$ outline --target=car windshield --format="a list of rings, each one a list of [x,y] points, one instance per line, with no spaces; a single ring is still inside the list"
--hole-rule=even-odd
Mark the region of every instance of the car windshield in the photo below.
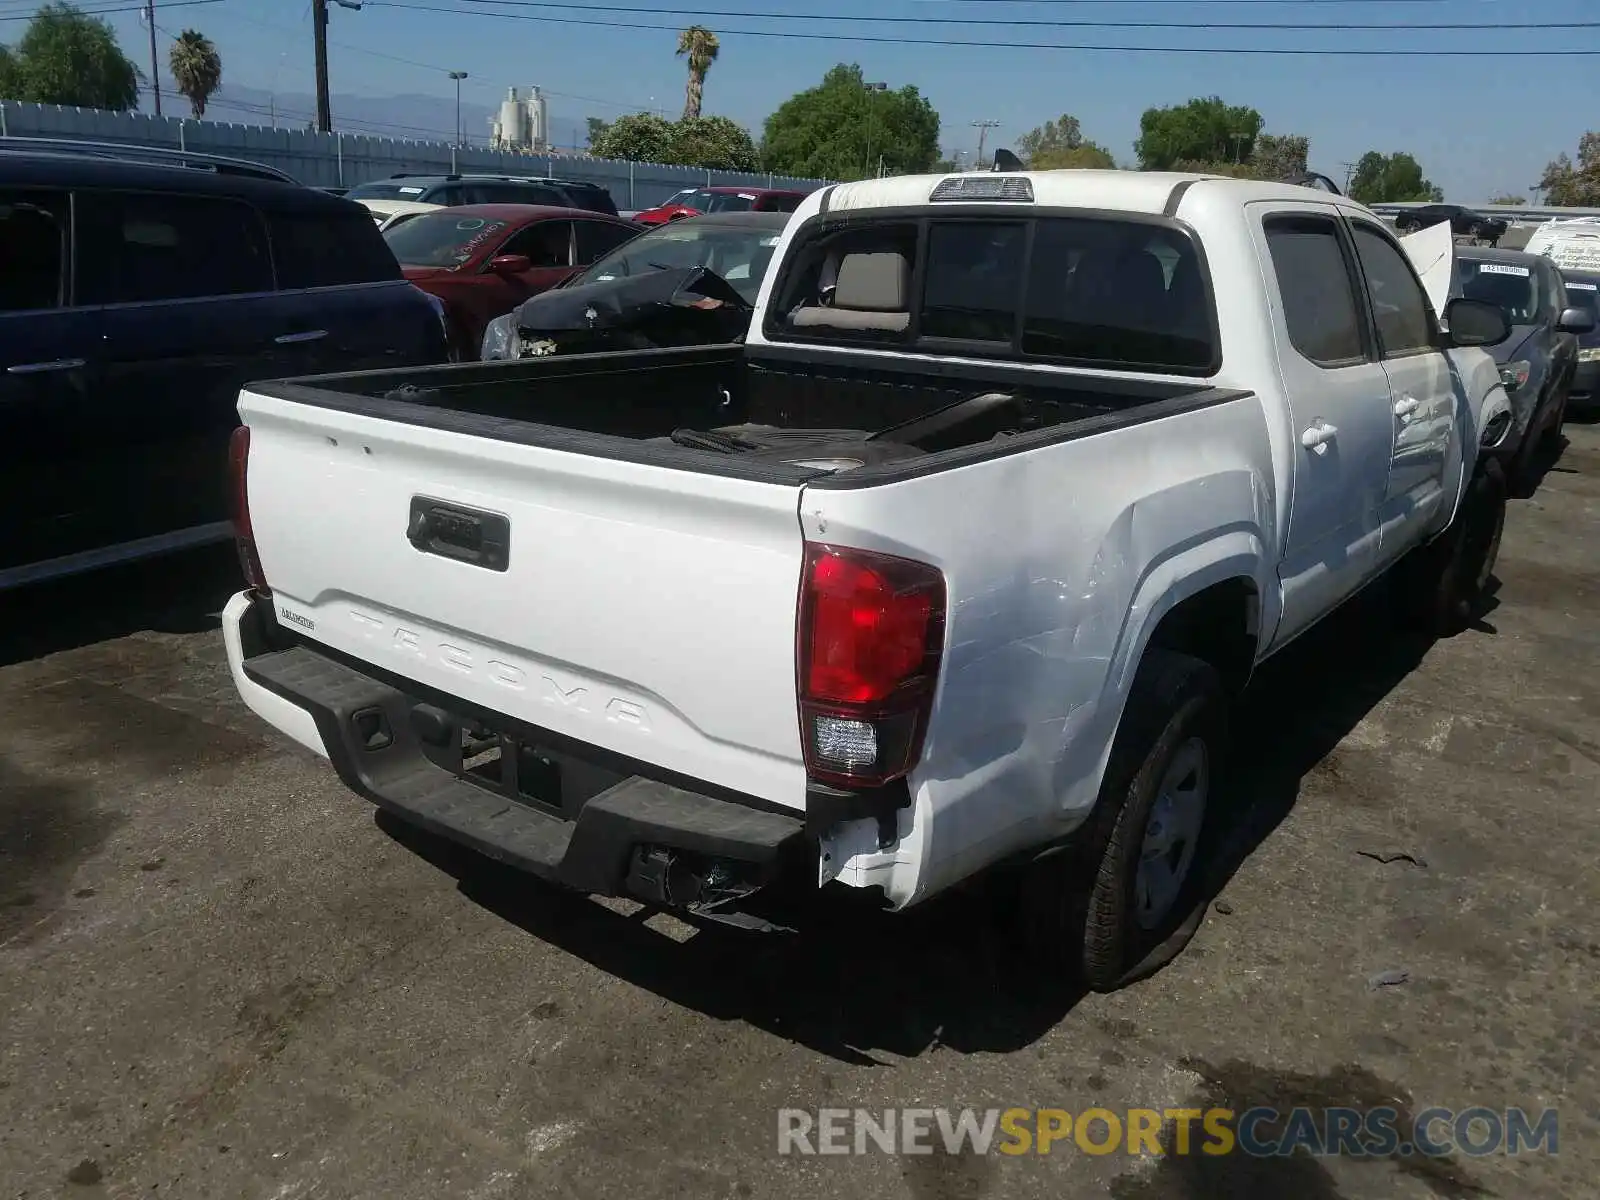
[[[403,184],[385,181],[362,184],[354,187],[344,194],[346,198],[356,200],[370,199],[375,200],[418,200],[427,189],[419,184]]]
[[[1511,324],[1528,324],[1536,321],[1540,308],[1537,284],[1530,267],[1517,263],[1464,258],[1457,258],[1450,295],[1489,302],[1502,308]]]
[[[592,265],[568,286],[579,286],[648,273],[655,270],[703,266],[713,271],[735,288],[746,301],[753,304],[782,232],[776,228],[734,227],[689,222],[665,226],[632,240]]]
[[[751,210],[757,198],[753,193],[713,192],[707,189],[694,189],[678,193],[667,202],[693,208],[702,213],[713,213]]]
[[[461,214],[448,211],[425,214],[386,229],[383,234],[396,259],[404,266],[458,268],[473,258],[487,242],[498,237],[506,228],[508,222]]]

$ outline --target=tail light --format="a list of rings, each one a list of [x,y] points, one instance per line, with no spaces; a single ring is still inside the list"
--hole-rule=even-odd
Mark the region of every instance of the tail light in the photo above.
[[[232,516],[239,559],[247,585],[258,592],[265,593],[269,591],[254,540],[249,507],[247,478],[250,441],[250,427],[241,425],[234,430],[229,443],[229,463],[231,476]]]
[[[909,559],[807,542],[803,571],[797,637],[799,704],[805,762],[811,779],[843,787],[877,787],[910,772],[920,756],[942,655],[946,605],[946,584],[939,569]]]

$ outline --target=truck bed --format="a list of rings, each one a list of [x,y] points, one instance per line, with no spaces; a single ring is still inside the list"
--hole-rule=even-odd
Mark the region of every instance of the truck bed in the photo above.
[[[251,392],[315,407],[483,438],[659,466],[794,485],[867,486],[1090,434],[1234,399],[1238,393],[1193,383],[943,362],[921,369],[901,355],[886,365],[870,354],[825,356],[730,345],[452,365],[423,369],[342,373],[252,385]],[[834,449],[852,443],[872,443],[876,452],[851,471],[795,464],[823,444]]]

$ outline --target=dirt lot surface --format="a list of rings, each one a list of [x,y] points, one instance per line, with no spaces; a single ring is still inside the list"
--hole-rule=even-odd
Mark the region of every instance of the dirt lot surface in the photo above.
[[[215,614],[234,581],[228,555],[198,556],[8,598],[0,680],[0,1197],[191,1197],[224,1200],[849,1197],[1307,1200],[1595,1195],[1600,1107],[1600,818],[1600,429],[1578,428],[1533,500],[1514,502],[1501,559],[1498,604],[1480,628],[1430,648],[1393,640],[1369,599],[1272,663],[1240,722],[1246,759],[1232,873],[1190,949],[1163,972],[1116,995],[1082,999],[1041,988],[971,897],[896,918],[839,906],[799,940],[704,932],[551,891],[380,821],[325,768],[246,713],[228,684]],[[776,1110],[785,1106],[1206,1107],[1258,1104],[1559,1109],[1558,1154],[1353,1158],[1090,1155],[1061,1144],[1050,1155],[779,1157]]]

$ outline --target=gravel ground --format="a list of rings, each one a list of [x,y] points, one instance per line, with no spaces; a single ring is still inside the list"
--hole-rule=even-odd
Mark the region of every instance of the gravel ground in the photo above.
[[[1389,638],[1369,602],[1340,615],[1268,668],[1240,726],[1248,767],[1232,875],[1189,950],[1161,974],[1113,996],[1081,998],[1040,987],[968,896],[895,918],[834,905],[798,940],[709,933],[546,889],[388,823],[236,702],[214,617],[234,581],[228,553],[184,558],[9,598],[0,674],[0,1195],[281,1200],[567,1197],[1114,1197],[1129,1200],[1592,1195],[1600,1118],[1596,796],[1600,794],[1600,429],[1569,427],[1570,441],[1533,500],[1514,503],[1501,560],[1498,604],[1479,629],[1428,649]],[[1207,1106],[1325,1104],[1559,1109],[1560,1153],[1435,1159],[1088,1155],[779,1157],[776,1112],[782,1106]]]

